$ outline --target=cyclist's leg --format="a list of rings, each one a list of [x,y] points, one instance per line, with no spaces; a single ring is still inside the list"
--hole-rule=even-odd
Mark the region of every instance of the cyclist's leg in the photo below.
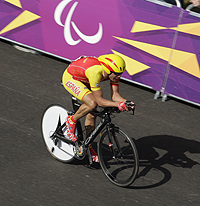
[[[95,109],[97,104],[92,94],[93,93],[88,93],[87,95],[86,93],[86,97],[85,95],[82,100],[83,102],[83,103],[74,115],[74,119],[77,120],[78,120],[82,117],[86,115],[90,112],[94,110]]]
[[[80,81],[76,80],[74,80],[70,74],[66,71],[65,71],[63,75],[62,82],[64,87],[67,91],[78,99],[82,101],[83,103],[77,111],[73,116],[74,120],[79,120],[79,119],[87,114],[95,108],[96,106],[97,105],[92,93],[90,89],[89,91],[88,87]]]
[[[95,109],[97,105],[93,97],[92,93],[85,95],[82,101],[84,102],[74,115],[74,119],[79,119],[84,116],[86,115],[85,123],[86,135],[86,139],[94,129],[95,127],[95,123],[96,117],[90,113],[88,113]],[[89,147],[89,152],[90,150],[91,157],[94,162],[99,162],[97,153],[95,151],[92,147],[92,143]]]
[[[86,116],[85,122],[86,138],[90,136],[91,133],[94,129],[95,128],[96,116],[91,114],[92,113],[88,113]],[[92,144],[92,142],[89,147],[89,152],[91,156],[91,160],[94,162],[99,162],[98,156],[95,150],[93,149]]]
[[[83,96],[87,93],[91,93],[90,92],[87,88],[85,90],[84,84],[81,82],[73,79],[72,75],[69,74],[66,69],[63,75],[62,80],[63,85],[64,87],[67,91],[78,99],[81,100]],[[74,118],[74,114],[73,116],[67,116],[66,121],[67,130],[68,138],[72,140],[73,142],[77,141],[77,137],[75,136],[75,132],[76,124],[78,120],[78,119]]]
[[[85,123],[86,132],[86,136],[87,138],[94,129],[96,124],[95,125],[96,121],[96,116],[90,113],[89,112],[86,116]]]
[[[71,75],[66,71],[65,71],[62,79],[63,85],[67,91],[78,99],[82,101],[83,103],[76,112],[71,118],[73,118],[73,120],[77,121],[82,117],[86,115],[85,125],[86,127],[86,139],[95,127],[95,121],[96,117],[93,115],[88,112],[90,112],[96,108],[97,104],[90,89],[84,84],[81,82],[73,79]],[[97,153],[93,150],[92,145],[90,145],[89,149],[93,161],[98,162],[98,157]],[[70,134],[71,135],[70,139],[76,141],[77,139],[75,136]],[[75,127],[74,125],[70,125],[71,127],[75,129]]]
[[[77,80],[74,80],[72,76],[66,71],[65,71],[63,75],[62,82],[64,87],[67,91],[78,99],[82,101],[83,101],[83,103],[73,116],[68,118],[67,122],[67,126],[69,123],[69,128],[73,128],[69,130],[69,133],[72,134],[75,129],[75,125],[78,120],[82,117],[86,115],[95,108],[97,104],[96,103],[95,101],[92,93],[86,85],[81,82]],[[73,138],[73,137],[69,139],[74,139],[75,142],[76,137]]]

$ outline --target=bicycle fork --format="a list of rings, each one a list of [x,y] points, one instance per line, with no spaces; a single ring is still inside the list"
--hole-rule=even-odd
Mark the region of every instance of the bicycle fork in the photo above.
[[[110,123],[109,124],[107,127],[108,136],[109,142],[109,147],[111,150],[113,154],[113,159],[115,159],[121,157],[121,158],[123,157],[122,154],[121,148],[120,146],[114,130],[115,126],[114,124]],[[116,151],[114,149],[114,142],[115,142],[117,149],[118,153],[116,153]],[[112,139],[113,136],[113,141]]]

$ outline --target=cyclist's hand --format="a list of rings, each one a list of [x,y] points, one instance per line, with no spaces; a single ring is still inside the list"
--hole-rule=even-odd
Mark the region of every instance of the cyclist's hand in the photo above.
[[[118,105],[118,109],[123,112],[123,111],[127,110],[125,111],[130,111],[135,109],[135,104],[131,101],[126,100],[125,102],[120,102]]]
[[[118,109],[122,112],[126,110],[127,109],[125,103],[126,102],[119,102],[118,107]]]

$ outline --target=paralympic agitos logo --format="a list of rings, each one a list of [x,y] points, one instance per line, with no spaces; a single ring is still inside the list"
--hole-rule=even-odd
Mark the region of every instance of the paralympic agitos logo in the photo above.
[[[54,19],[57,24],[63,27],[64,27],[64,37],[66,41],[68,44],[73,46],[78,44],[79,42],[84,41],[90,44],[94,44],[98,43],[101,39],[103,35],[103,27],[101,23],[99,23],[99,26],[98,31],[95,35],[89,36],[85,35],[82,31],[80,31],[74,21],[72,21],[73,17],[73,13],[74,13],[76,8],[78,4],[78,2],[75,2],[70,9],[68,13],[65,21],[64,24],[61,22],[61,16],[64,10],[67,6],[72,0],[62,0],[57,6],[54,13]],[[79,37],[79,39],[75,40],[73,39],[71,31],[71,25],[72,27]]]

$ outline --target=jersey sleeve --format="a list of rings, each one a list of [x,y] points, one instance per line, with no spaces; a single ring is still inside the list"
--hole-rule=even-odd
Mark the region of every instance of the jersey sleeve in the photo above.
[[[100,65],[95,65],[91,67],[86,70],[85,74],[87,77],[89,81],[91,90],[94,91],[100,90],[101,89],[100,84],[100,83],[102,76],[103,73],[102,68]]]

